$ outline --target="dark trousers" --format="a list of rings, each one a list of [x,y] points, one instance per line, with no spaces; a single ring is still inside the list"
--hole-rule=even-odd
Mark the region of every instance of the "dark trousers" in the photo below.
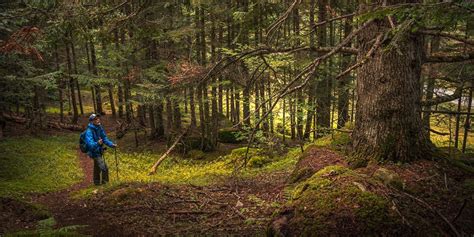
[[[94,166],[93,177],[94,183],[95,185],[106,184],[109,180],[108,168],[102,155],[98,157],[93,159],[94,161]]]

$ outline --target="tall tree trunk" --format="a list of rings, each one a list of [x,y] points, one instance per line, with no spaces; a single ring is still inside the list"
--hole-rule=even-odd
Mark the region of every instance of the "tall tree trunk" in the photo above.
[[[89,43],[91,59],[91,66],[93,74],[93,75],[98,76],[97,61],[96,53],[94,44],[92,40],[90,40]],[[95,92],[95,96],[96,106],[97,110],[95,112],[99,114],[106,114],[103,112],[102,103],[101,90],[99,85],[95,85],[94,88]]]
[[[71,77],[72,67],[70,53],[70,47],[69,49],[70,44],[66,43],[66,49],[67,67],[69,82],[70,95],[72,107],[73,116],[72,119],[72,123],[77,123],[78,119],[78,110],[76,101],[75,92],[74,85],[75,87],[75,82],[72,76]]]
[[[260,97],[259,90],[260,84],[259,86],[259,81],[255,81],[255,97],[254,95],[255,103],[255,113],[254,111],[255,119],[256,129],[259,129],[259,126],[257,126],[257,123],[260,119],[260,108],[258,108],[260,105]]]
[[[420,103],[421,99],[421,84],[420,80],[423,51],[423,44],[421,36],[409,33],[398,42],[397,50],[387,50],[381,47],[375,50],[373,58],[359,68],[357,75],[357,104],[355,128],[352,137],[353,146],[356,153],[362,157],[372,157],[378,160],[407,161],[426,156],[430,148],[429,141],[423,132]],[[386,19],[379,20],[377,19],[364,29],[358,37],[359,47],[358,60],[362,60],[373,45],[372,41],[381,33],[389,30],[390,26]],[[405,3],[403,1],[397,1],[391,4]]]
[[[433,65],[428,65],[426,83],[427,81],[425,100],[429,100],[433,99],[434,95],[435,84],[435,80],[432,76]],[[431,110],[431,106],[424,106],[423,109],[426,112],[423,112],[422,122],[423,124],[425,136],[428,138],[430,137],[430,128]],[[430,40],[429,47],[430,54],[435,52],[438,51],[439,47],[440,40],[439,37],[435,37]]]
[[[153,139],[157,137],[156,125],[155,120],[155,112],[154,107],[156,107],[152,104],[148,104],[150,105],[147,105],[149,117],[150,130],[151,130],[150,134],[150,138]]]
[[[88,71],[93,74],[92,69],[89,45],[88,41],[86,41],[85,45],[85,49],[87,60]],[[93,110],[94,114],[97,110],[96,102],[95,97],[96,99],[95,95],[94,86],[91,86],[91,92],[92,98]]]
[[[181,113],[179,105],[179,100],[178,100],[175,98],[174,97],[172,101],[173,109],[173,120],[174,128],[177,132],[178,131],[181,129],[182,125]]]
[[[73,35],[70,31],[70,36],[71,44],[70,44],[72,55],[73,70],[76,75],[78,74],[77,64],[77,60],[76,56],[74,40]],[[84,113],[83,105],[82,100],[80,85],[78,79],[76,79],[78,78],[74,79],[76,88],[77,88],[77,92],[79,105],[81,115],[85,114]]]
[[[190,106],[191,120],[191,125],[192,127],[196,127],[197,124],[196,119],[196,112],[195,105],[194,94],[194,89],[195,88],[191,87],[187,90],[189,90],[189,97],[190,103],[189,101]]]
[[[164,136],[165,132],[164,130],[163,111],[163,103],[160,99],[157,104],[156,107],[156,118],[155,116],[156,122],[156,137],[160,137]]]
[[[240,122],[240,92],[237,88],[235,91],[235,122],[237,124],[241,123]]]
[[[59,102],[60,116],[60,122],[64,122],[64,100],[63,95],[64,83],[62,78],[59,78],[57,83],[58,83]],[[55,52],[54,50],[55,61],[56,71],[60,71],[59,55],[57,45],[55,45]]]
[[[166,133],[170,134],[170,131],[172,131],[174,127],[173,126],[174,123],[173,118],[174,117],[173,114],[174,113],[172,103],[170,98],[169,95],[166,98],[166,113],[167,119],[166,124],[166,128],[168,132]]]
[[[349,86],[351,79],[351,75],[349,74],[339,79],[337,86],[338,94],[338,105],[337,103],[338,113],[337,128],[341,128],[345,126],[345,124],[348,120],[349,98],[350,94]],[[345,70],[350,64],[351,60],[351,55],[343,54],[341,60],[341,70]],[[344,36],[347,37],[352,30],[352,18],[346,18],[344,25]]]
[[[265,104],[264,102],[266,101],[265,92],[265,80],[261,80],[260,87],[259,92],[260,90],[260,98],[262,106],[261,105],[262,116],[266,114],[267,112],[266,102]],[[262,122],[262,129],[264,132],[268,132],[269,131],[268,120],[268,116],[264,118]]]
[[[318,127],[325,128],[329,128],[331,124],[330,118],[331,88],[329,82],[330,80],[325,69],[321,74],[322,79],[318,82],[317,87],[317,107],[317,121]],[[328,3],[327,0],[319,0],[318,3],[318,21],[321,22],[327,20],[327,7]],[[318,47],[325,47],[327,39],[327,29],[326,25],[318,26]]]
[[[314,109],[314,100],[315,84],[313,81],[309,83],[308,90],[307,95],[308,93],[307,108],[308,106],[307,112],[305,128],[303,139],[309,139],[311,131],[311,127],[315,110]],[[314,17],[315,11],[315,0],[310,0],[309,19],[309,23],[310,29],[313,29],[314,29],[315,25],[315,21]],[[309,43],[311,48],[315,47],[315,34],[314,30],[312,30],[309,34],[310,40],[309,38]],[[309,54],[311,58],[315,58],[316,56],[314,52],[310,52]]]
[[[119,77],[118,79],[118,88],[117,92],[118,102],[118,114],[120,118],[123,118],[124,112],[123,106],[124,106],[123,92],[122,83]],[[117,29],[115,30],[114,31],[114,39],[115,47],[116,51],[120,51],[119,32],[119,30]],[[120,67],[122,66],[120,62],[117,62],[117,66]]]

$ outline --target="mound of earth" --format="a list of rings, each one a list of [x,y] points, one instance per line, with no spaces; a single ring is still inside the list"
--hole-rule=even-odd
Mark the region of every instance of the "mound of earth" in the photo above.
[[[316,146],[308,146],[305,150],[299,159],[292,174],[290,176],[289,183],[295,183],[303,181],[310,177],[315,173],[325,167],[331,165],[336,165],[347,166],[343,156],[336,152],[327,148],[320,147]]]
[[[297,182],[292,190],[292,197],[280,210],[270,223],[268,230],[268,236],[362,236],[371,235],[392,236],[397,235],[432,236],[468,236],[474,234],[474,204],[472,200],[474,189],[468,188],[473,181],[473,174],[464,172],[443,161],[435,161],[419,160],[409,164],[397,165],[393,164],[379,165],[373,165],[363,168],[354,170],[338,165],[334,165],[323,168],[304,181]]]

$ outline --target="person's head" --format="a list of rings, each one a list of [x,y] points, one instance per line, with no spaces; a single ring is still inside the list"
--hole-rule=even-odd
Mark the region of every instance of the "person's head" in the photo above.
[[[89,121],[89,122],[93,123],[95,125],[100,125],[100,114],[92,114],[91,116],[90,114]]]

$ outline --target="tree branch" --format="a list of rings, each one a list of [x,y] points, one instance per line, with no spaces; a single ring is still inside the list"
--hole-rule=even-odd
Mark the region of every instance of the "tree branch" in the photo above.
[[[421,104],[423,106],[431,106],[454,100],[460,98],[462,94],[464,87],[462,83],[461,85],[457,87],[453,94],[444,96],[438,97],[428,100],[422,101]]]
[[[474,39],[470,38],[472,37],[467,37],[460,35],[445,32],[430,30],[421,30],[417,32],[423,34],[427,35],[436,36],[452,39],[461,42],[466,43],[464,44],[474,45]]]
[[[426,57],[424,61],[426,63],[446,63],[461,62],[465,61],[472,60],[474,59],[474,51],[470,52],[466,53],[468,54],[448,55],[439,53],[431,55]]]

